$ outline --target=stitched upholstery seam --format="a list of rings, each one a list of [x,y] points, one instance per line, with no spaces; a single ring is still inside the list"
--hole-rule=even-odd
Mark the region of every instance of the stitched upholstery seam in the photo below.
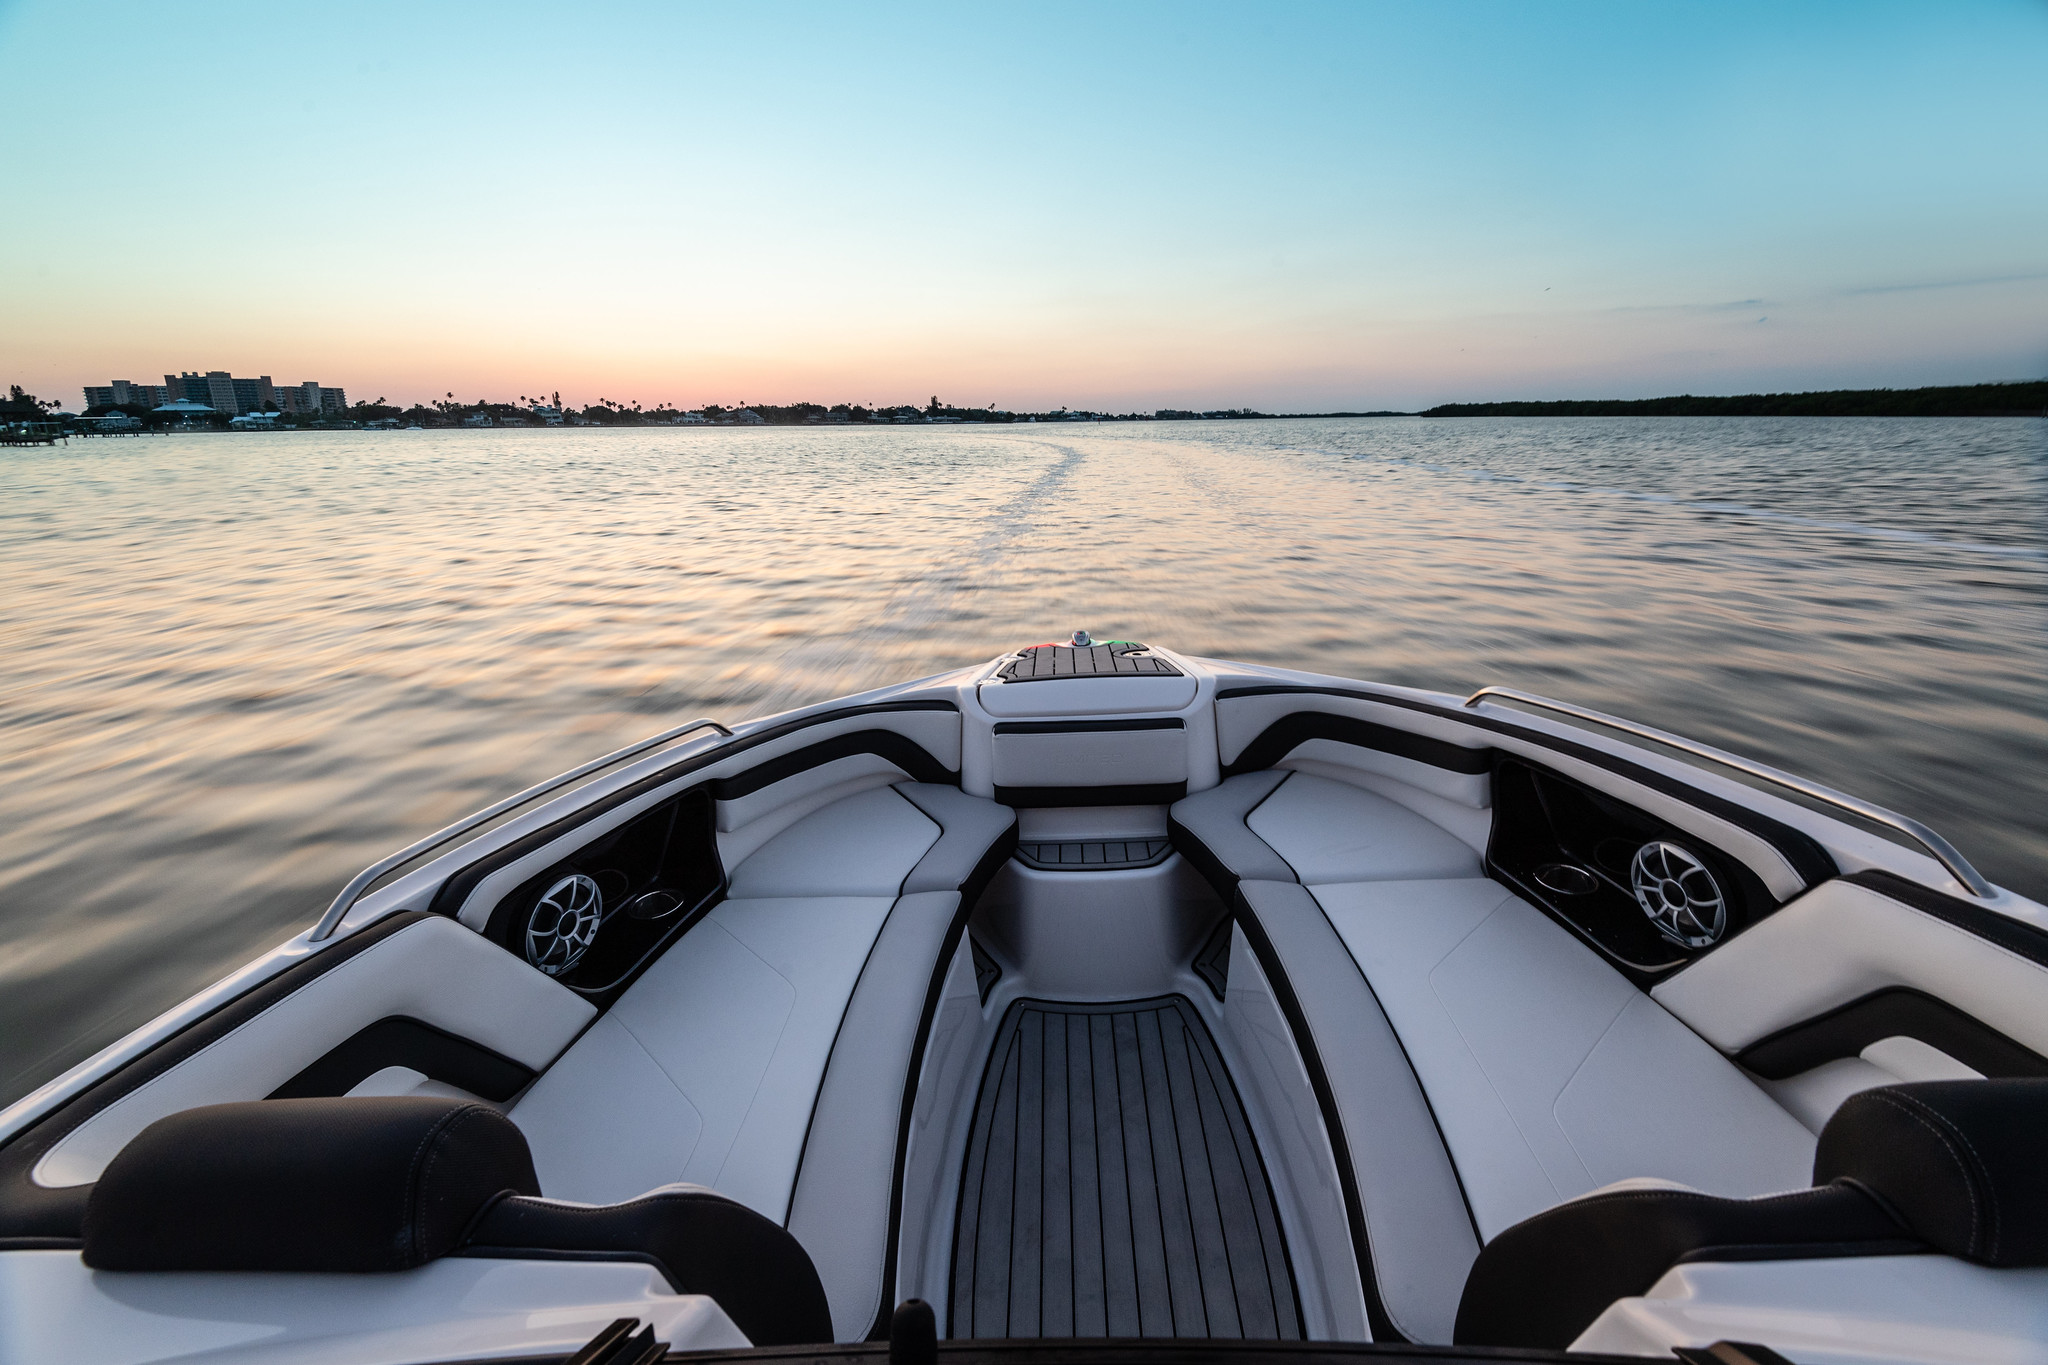
[[[1941,1129],[1904,1102],[1906,1097],[1881,1089],[1867,1092],[1875,1102],[1889,1105],[1917,1123],[1936,1138],[1954,1161],[1970,1199],[1972,1217],[1969,1247],[1974,1253],[1979,1246],[1982,1218],[1976,1187],[1971,1170],[1962,1155]]]
[[[2000,1240],[1999,1209],[1990,1167],[1976,1150],[1966,1133],[1947,1116],[1912,1094],[1895,1094],[1891,1098],[1919,1109],[1952,1134],[1966,1149],[1984,1187],[1988,1243],[1983,1253],[1993,1260],[1997,1259]]]
[[[407,1259],[407,1253],[416,1258],[419,1252],[418,1212],[422,1203],[426,1172],[422,1169],[423,1157],[427,1167],[431,1167],[431,1159],[428,1155],[433,1145],[455,1119],[467,1110],[457,1109],[444,1116],[423,1135],[408,1164],[407,1178],[401,1193],[402,1204],[400,1228],[401,1240],[401,1264]]]

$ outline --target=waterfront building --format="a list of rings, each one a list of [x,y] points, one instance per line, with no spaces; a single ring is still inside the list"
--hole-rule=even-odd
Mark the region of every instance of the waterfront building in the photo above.
[[[84,386],[86,408],[96,407],[137,405],[152,409],[172,399],[167,387],[159,385],[138,384],[130,380],[116,379],[104,386]]]
[[[233,377],[228,371],[210,371],[205,373],[189,372],[165,376],[166,401],[203,404],[215,411],[232,416],[280,408],[276,391],[269,375],[251,379]]]
[[[345,414],[347,407],[344,389],[337,387],[324,387],[316,381],[305,381],[281,390],[283,410],[289,413],[318,414],[337,417]]]
[[[181,418],[181,425],[190,426],[201,419],[209,419],[217,415],[217,410],[203,402],[179,398],[166,403],[152,410],[152,416]]]

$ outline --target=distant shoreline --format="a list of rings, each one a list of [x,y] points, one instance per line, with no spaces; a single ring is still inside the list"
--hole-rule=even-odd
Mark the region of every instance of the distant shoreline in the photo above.
[[[1490,416],[1986,416],[2048,417],[2048,379],[1963,386],[1712,396],[1681,395],[1641,400],[1562,400],[1443,404],[1415,415],[1429,417]]]

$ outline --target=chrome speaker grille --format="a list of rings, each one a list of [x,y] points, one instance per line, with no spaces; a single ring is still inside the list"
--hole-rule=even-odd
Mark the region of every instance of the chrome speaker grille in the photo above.
[[[1657,841],[1640,846],[1631,863],[1631,881],[1634,895],[1643,912],[1666,938],[1691,949],[1711,946],[1723,936],[1727,925],[1726,899],[1715,877],[1695,855],[1676,843]]]
[[[574,874],[560,880],[548,889],[529,915],[525,939],[525,953],[529,962],[550,976],[557,976],[573,967],[593,943],[601,921],[602,897],[597,883],[586,875]]]

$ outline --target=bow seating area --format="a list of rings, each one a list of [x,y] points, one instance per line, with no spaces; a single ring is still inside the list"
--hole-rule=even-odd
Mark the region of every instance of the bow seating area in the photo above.
[[[1535,1213],[1618,1180],[1651,1176],[1725,1196],[1750,1196],[1806,1186],[1815,1136],[1717,1052],[1560,926],[1482,873],[1481,852],[1399,802],[1315,773],[1271,770],[1234,777],[1175,806],[1173,816],[1181,849],[1235,895],[1238,924],[1274,980],[1287,982],[1342,1119],[1383,1310],[1396,1327],[1419,1340],[1450,1341],[1462,1287],[1482,1243]]]
[[[531,1144],[541,1185],[551,1196],[608,1204],[675,1181],[702,1185],[791,1227],[819,1265],[840,1335],[864,1335],[880,1308],[881,1274],[904,1091],[929,983],[959,929],[962,887],[1014,826],[1011,811],[938,784],[876,785],[826,804],[769,839],[732,868],[728,896],[666,952],[535,1084],[509,1113]]]

